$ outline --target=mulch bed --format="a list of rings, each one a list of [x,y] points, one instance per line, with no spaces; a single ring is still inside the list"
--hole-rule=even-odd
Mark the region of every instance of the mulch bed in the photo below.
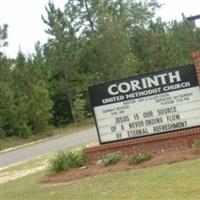
[[[145,168],[163,164],[170,164],[183,161],[186,160],[190,160],[198,158],[200,158],[200,154],[196,154],[190,149],[186,149],[188,150],[166,152],[159,155],[154,156],[151,160],[145,162],[138,165],[129,165],[127,159],[126,160],[122,160],[115,165],[110,166],[106,167],[102,164],[90,165],[85,168],[77,168],[67,171],[55,174],[49,174],[44,177],[40,180],[40,183],[45,184],[54,184],[70,182],[88,177],[96,176],[119,171],[130,170],[134,169]]]

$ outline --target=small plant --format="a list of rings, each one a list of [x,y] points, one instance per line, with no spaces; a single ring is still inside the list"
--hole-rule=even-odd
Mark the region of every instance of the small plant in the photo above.
[[[104,165],[107,166],[113,165],[117,163],[118,163],[118,161],[122,159],[122,155],[121,152],[113,152],[115,153],[110,153],[104,156],[103,160],[102,160]]]
[[[15,130],[19,133],[18,134],[20,137],[25,139],[26,138],[30,137],[32,133],[31,132],[30,128],[25,124],[21,124],[23,125],[18,125],[17,129]]]
[[[193,149],[194,153],[200,153],[200,139],[199,139],[195,141],[193,145]]]
[[[130,156],[128,160],[128,163],[131,165],[136,165],[151,159],[152,157],[153,156],[147,153],[145,153],[143,154],[134,156]]]
[[[68,151],[66,152],[62,151],[57,154],[56,155],[53,159],[50,160],[50,170],[54,172],[59,172],[71,169],[72,168],[80,167],[85,165],[86,163],[86,156],[82,151],[76,152]]]

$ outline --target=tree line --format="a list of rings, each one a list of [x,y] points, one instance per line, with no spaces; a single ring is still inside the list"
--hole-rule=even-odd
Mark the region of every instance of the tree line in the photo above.
[[[1,48],[7,46],[7,25],[0,25],[0,130],[1,136],[14,136],[27,137],[33,134],[37,134],[46,130],[49,125],[58,126],[63,124],[74,123],[84,120],[92,115],[88,93],[88,86],[101,82],[173,67],[186,64],[192,63],[191,56],[191,52],[200,49],[200,29],[192,22],[187,21],[183,14],[182,21],[163,22],[160,18],[155,19],[155,12],[161,7],[156,0],[135,1],[123,0],[104,0],[100,1],[92,0],[68,0],[63,9],[56,8],[53,2],[50,1],[46,7],[46,17],[42,16],[42,19],[46,26],[46,32],[49,36],[48,41],[42,45],[38,42],[35,46],[35,53],[24,56],[23,52],[19,51],[16,59],[10,59],[1,52]]]

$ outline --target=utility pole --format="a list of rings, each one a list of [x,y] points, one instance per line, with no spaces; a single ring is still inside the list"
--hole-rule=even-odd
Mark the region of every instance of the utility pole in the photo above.
[[[200,19],[200,15],[194,15],[196,16],[187,17],[186,19],[189,21],[193,21],[199,19]]]

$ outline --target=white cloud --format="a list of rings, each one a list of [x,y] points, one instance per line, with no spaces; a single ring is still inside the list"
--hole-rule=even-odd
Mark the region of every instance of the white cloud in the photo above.
[[[170,21],[175,19],[180,20],[182,20],[182,13],[184,13],[186,17],[187,17],[200,14],[200,9],[199,11],[200,5],[200,1],[198,0],[184,0],[180,1],[172,0],[159,0],[159,3],[164,5],[162,7],[157,13],[156,16],[160,16],[166,21]],[[200,25],[200,22],[198,21],[195,22],[199,25]]]

